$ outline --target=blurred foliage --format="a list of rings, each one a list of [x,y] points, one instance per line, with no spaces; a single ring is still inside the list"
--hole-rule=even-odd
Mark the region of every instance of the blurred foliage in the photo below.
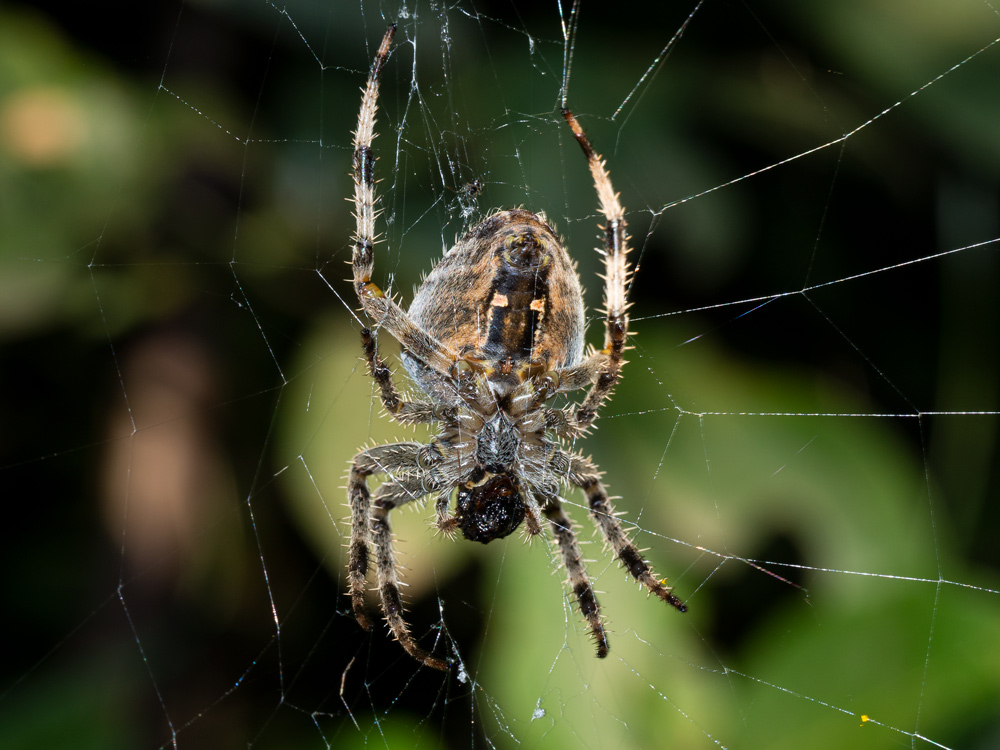
[[[427,506],[394,513],[414,633],[440,653],[459,652],[468,674],[444,676],[417,669],[384,632],[361,633],[345,605],[343,474],[360,444],[424,438],[385,419],[363,368],[348,274],[351,131],[366,67],[387,18],[401,21],[399,40],[386,72],[377,146],[386,238],[375,264],[380,283],[404,296],[457,234],[496,205],[545,210],[578,259],[591,310],[600,305],[593,191],[584,164],[555,111],[564,62],[558,16],[552,7],[354,5],[202,2],[144,5],[129,32],[98,8],[41,3],[0,7],[0,468],[10,516],[3,542],[9,657],[0,684],[0,747],[358,747],[573,746],[888,747],[900,744],[993,747],[1000,736],[997,419],[1000,358],[999,258],[991,246],[823,287],[825,283],[998,237],[998,18],[986,4],[920,2],[702,5],[675,51],[628,97],[693,5],[628,3],[626,10],[583,4],[568,97],[623,193],[640,265],[632,291],[635,337],[625,380],[595,433],[578,447],[601,466],[640,545],[691,607],[684,617],[646,598],[607,557],[576,495],[569,499],[609,623],[612,655],[597,661],[548,543],[518,538],[480,548],[434,535]],[[469,214],[463,189],[475,179],[485,186]]]

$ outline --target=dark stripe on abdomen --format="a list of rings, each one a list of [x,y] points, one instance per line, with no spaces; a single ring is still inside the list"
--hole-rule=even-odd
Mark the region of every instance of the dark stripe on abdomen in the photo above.
[[[548,291],[547,274],[532,266],[523,270],[502,262],[495,274],[485,312],[488,323],[487,336],[482,351],[488,359],[503,360],[509,358],[514,362],[530,360],[537,330],[542,324],[548,301]],[[534,310],[531,304],[540,299],[540,304],[536,304]]]

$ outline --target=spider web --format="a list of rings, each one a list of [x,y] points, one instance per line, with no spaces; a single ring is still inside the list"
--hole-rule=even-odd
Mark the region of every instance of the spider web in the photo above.
[[[4,348],[0,482],[9,509],[3,546],[8,657],[0,686],[0,747],[652,747],[991,747],[1000,742],[1000,578],[998,574],[998,222],[1000,13],[990,2],[659,4],[322,3],[236,1],[146,5],[129,30],[96,7],[5,6],[0,12],[1,318]],[[518,205],[548,214],[578,263],[591,315],[588,342],[600,341],[596,201],[583,158],[558,113],[562,93],[603,155],[626,207],[635,249],[630,364],[596,431],[574,447],[599,464],[636,541],[690,607],[684,616],[645,596],[603,549],[577,493],[566,496],[607,618],[612,652],[597,660],[550,541],[512,538],[483,547],[436,537],[427,505],[393,513],[411,624],[421,643],[459,662],[450,675],[419,668],[380,627],[368,635],[353,621],[346,598],[344,473],[359,445],[427,438],[386,420],[360,359],[358,306],[348,283],[351,135],[368,66],[387,23],[400,25],[383,81],[376,148],[382,204],[375,281],[403,298],[458,235],[494,208]]]

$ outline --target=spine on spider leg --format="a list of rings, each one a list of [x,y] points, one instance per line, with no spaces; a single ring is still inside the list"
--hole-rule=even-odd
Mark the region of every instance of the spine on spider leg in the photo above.
[[[375,338],[369,329],[365,328],[361,332],[363,347],[370,375],[379,386],[382,403],[390,414],[396,414],[400,411],[401,400],[391,378],[391,372],[388,367],[378,354]]]
[[[591,513],[616,556],[630,575],[662,600],[682,612],[688,611],[686,605],[672,592],[672,588],[654,575],[651,567],[631,541],[617,518],[605,488],[596,476],[589,476],[578,485],[585,491]]]
[[[348,495],[352,516],[348,571],[350,594],[352,601],[352,609],[356,620],[363,629],[370,630],[370,623],[364,611],[364,597],[365,583],[369,568],[369,533],[370,495],[367,485],[367,478],[370,473],[357,464],[357,457],[350,471],[348,483]]]
[[[377,507],[372,516],[372,530],[376,551],[376,564],[380,596],[386,620],[394,636],[408,654],[418,661],[431,668],[443,671],[449,670],[449,663],[435,657],[418,645],[412,636],[403,615],[404,610],[392,547],[391,531],[388,520],[389,508]]]
[[[590,391],[577,412],[576,419],[584,428],[594,421],[598,409],[619,379],[628,332],[628,323],[626,294],[631,274],[627,259],[629,253],[627,227],[618,194],[614,192],[605,162],[594,150],[585,132],[570,110],[563,108],[562,113],[574,136],[585,154],[605,220],[602,252],[605,257],[605,283],[604,310],[606,325],[603,353],[608,359]]]
[[[371,284],[371,274],[373,266],[373,246],[375,239],[375,159],[371,145],[375,135],[375,122],[380,74],[387,58],[396,28],[395,23],[387,29],[372,65],[362,97],[362,103],[354,136],[353,173],[355,188],[354,196],[356,227],[352,263],[357,294],[363,303],[368,296],[383,297],[381,290]]]

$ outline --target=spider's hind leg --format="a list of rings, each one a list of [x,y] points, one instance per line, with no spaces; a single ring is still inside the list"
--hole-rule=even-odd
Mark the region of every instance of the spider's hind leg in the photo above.
[[[627,294],[631,273],[627,257],[630,250],[624,210],[612,185],[604,160],[593,148],[585,132],[569,109],[563,108],[562,114],[586,157],[604,220],[602,253],[605,264],[604,316],[605,320],[604,348],[580,365],[565,374],[578,377],[588,374],[594,376],[587,395],[575,414],[575,430],[585,430],[595,421],[599,409],[608,398],[619,379],[628,335]]]
[[[354,147],[353,164],[355,229],[351,263],[354,288],[363,309],[376,326],[381,326],[409,350],[415,353],[430,367],[446,376],[457,359],[456,355],[412,322],[401,306],[372,281],[376,238],[375,221],[378,214],[375,169],[375,156],[372,146],[374,137],[380,74],[388,58],[396,27],[394,23],[387,29],[372,65],[363,93],[353,143]]]

